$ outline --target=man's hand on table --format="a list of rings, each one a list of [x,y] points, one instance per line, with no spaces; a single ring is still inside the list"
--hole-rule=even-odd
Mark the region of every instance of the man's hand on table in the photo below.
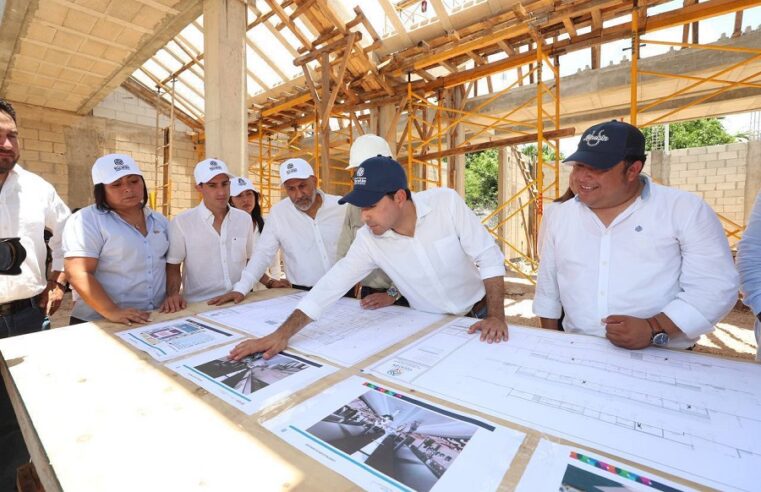
[[[606,337],[616,346],[629,349],[641,349],[650,346],[652,337],[652,330],[650,325],[646,319],[622,315],[611,315],[603,320],[606,330]]]
[[[259,352],[263,352],[263,359],[270,359],[286,348],[288,341],[288,337],[284,335],[278,330],[264,337],[257,339],[247,339],[237,345],[230,353],[230,358],[237,361],[248,355]]]
[[[475,323],[469,328],[468,333],[472,334],[477,331],[481,331],[480,341],[484,341],[488,343],[497,343],[508,340],[508,327],[505,319],[494,316],[487,316],[487,317]]]
[[[240,303],[245,297],[242,293],[235,291],[230,291],[230,292],[214,298],[208,301],[207,305],[221,305],[231,301],[236,304]]]

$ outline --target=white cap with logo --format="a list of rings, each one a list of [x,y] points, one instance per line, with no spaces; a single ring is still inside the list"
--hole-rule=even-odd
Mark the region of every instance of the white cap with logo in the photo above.
[[[216,176],[220,174],[225,174],[232,179],[235,177],[228,171],[228,167],[222,160],[214,158],[210,158],[202,161],[197,164],[194,170],[194,177],[197,184],[202,184],[208,182]]]
[[[314,175],[313,169],[309,163],[303,159],[297,158],[285,160],[280,166],[280,179],[282,185],[288,180],[293,179],[305,179]]]
[[[237,196],[243,192],[247,190],[251,190],[258,193],[258,192],[251,182],[251,180],[245,177],[235,177],[231,179],[230,192],[230,196]]]
[[[357,138],[352,144],[350,149],[349,164],[346,169],[352,169],[358,167],[366,160],[374,157],[381,156],[389,157],[393,158],[393,154],[387,141],[378,135],[372,134],[365,134]]]
[[[138,175],[143,176],[134,159],[127,155],[121,154],[108,154],[97,159],[94,164],[91,171],[92,179],[94,184],[110,184],[124,176],[131,175]]]

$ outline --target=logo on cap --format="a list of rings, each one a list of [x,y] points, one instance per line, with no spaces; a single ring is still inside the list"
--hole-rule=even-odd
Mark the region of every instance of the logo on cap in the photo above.
[[[585,136],[584,139],[585,143],[590,147],[595,147],[601,142],[605,142],[609,141],[609,137],[605,135],[605,130],[600,130],[598,134],[593,131]]]
[[[356,176],[359,177],[363,176],[365,172],[365,169],[361,167],[357,170]]]
[[[216,162],[218,161],[211,160],[209,164],[209,169],[212,170],[221,170],[221,166]]]
[[[124,164],[123,160],[119,158],[115,158],[117,159],[114,159],[114,171],[118,171],[127,170],[129,169],[129,166]]]
[[[246,184],[245,180],[242,178],[238,178],[237,183],[239,184],[237,185],[244,186]]]
[[[287,165],[286,174],[290,174],[296,172],[297,172],[293,163],[288,163]]]

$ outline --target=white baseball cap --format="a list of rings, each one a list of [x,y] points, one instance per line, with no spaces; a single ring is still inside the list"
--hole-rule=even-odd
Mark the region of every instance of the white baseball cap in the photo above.
[[[288,180],[293,179],[305,179],[314,175],[313,169],[309,163],[303,159],[299,158],[285,160],[280,166],[280,179],[282,185]]]
[[[94,164],[91,171],[92,179],[94,184],[110,184],[124,176],[131,175],[135,175],[144,176],[132,157],[122,154],[108,154],[97,159]]]
[[[225,174],[232,179],[236,177],[229,173],[227,165],[221,160],[216,158],[209,158],[200,162],[195,166],[194,173],[196,184],[200,184],[208,182],[216,176],[220,174]]]
[[[235,177],[231,179],[230,192],[230,196],[237,196],[243,192],[247,190],[251,190],[258,193],[258,191],[253,185],[250,179],[243,177]]]
[[[365,134],[357,138],[352,144],[350,149],[349,164],[346,169],[351,169],[356,168],[366,160],[373,157],[382,156],[393,158],[393,154],[387,141],[375,134]]]

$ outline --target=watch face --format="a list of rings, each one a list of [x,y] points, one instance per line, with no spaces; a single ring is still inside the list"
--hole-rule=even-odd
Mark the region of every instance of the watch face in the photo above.
[[[399,293],[398,289],[397,289],[394,287],[390,287],[387,291],[386,293],[391,297],[396,297]]]
[[[652,343],[656,345],[666,345],[669,341],[669,337],[667,333],[663,332],[659,332],[653,336]]]

